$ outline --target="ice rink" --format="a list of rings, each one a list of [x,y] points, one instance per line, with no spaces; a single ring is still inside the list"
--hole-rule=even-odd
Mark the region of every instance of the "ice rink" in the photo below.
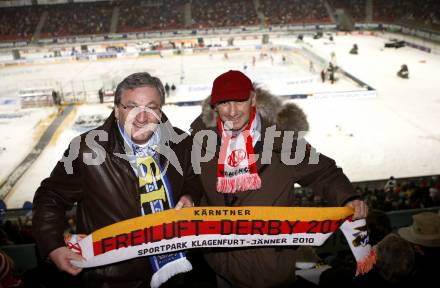
[[[440,56],[408,47],[397,49],[384,49],[384,43],[388,41],[386,36],[336,36],[332,44],[325,38],[315,40],[307,37],[303,40],[311,50],[329,61],[331,52],[336,53],[337,65],[377,90],[377,97],[346,97],[326,98],[312,97],[292,100],[305,110],[311,125],[306,139],[320,152],[334,158],[352,181],[383,179],[390,176],[399,177],[440,174],[440,92],[440,72]],[[307,60],[295,55],[288,55],[288,63],[283,63],[281,57],[288,52],[273,52],[274,65],[269,58],[259,59],[259,52],[250,49],[246,52],[230,53],[228,61],[222,53],[205,54],[185,56],[146,57],[84,62],[61,63],[0,68],[0,97],[10,97],[22,85],[34,83],[59,81],[66,85],[83,82],[97,91],[105,80],[122,78],[133,72],[146,71],[161,78],[163,82],[175,83],[179,89],[169,98],[167,102],[199,100],[209,95],[209,85],[217,75],[229,69],[243,70],[251,79],[278,94],[277,89],[285,91],[286,87],[277,87],[278,83],[300,79],[314,79],[306,85],[294,85],[292,93],[315,93],[363,89],[342,78],[336,84],[320,83],[318,72],[310,73]],[[113,107],[109,104],[78,105],[74,114],[66,119],[52,141],[14,187],[6,201],[9,208],[21,207],[24,201],[31,201],[38,185],[50,172],[73,137],[87,130],[74,122],[80,117],[99,114],[106,117]],[[44,119],[54,112],[53,108],[17,110],[15,105],[0,105],[0,131],[3,135],[0,141],[0,182],[20,163],[36,139]],[[164,111],[174,125],[186,130],[200,112],[200,106],[179,107],[174,105],[165,105]],[[402,64],[408,64],[411,79],[405,80],[397,77],[396,73]],[[274,44],[289,45],[295,42],[293,38],[275,38],[271,40]],[[352,55],[348,52],[355,42],[359,47],[359,55]],[[197,93],[191,93],[187,86],[197,86],[201,87]],[[241,43],[247,45],[257,45],[260,41]],[[256,59],[255,67],[251,64],[253,55]],[[24,115],[14,117],[18,112]]]

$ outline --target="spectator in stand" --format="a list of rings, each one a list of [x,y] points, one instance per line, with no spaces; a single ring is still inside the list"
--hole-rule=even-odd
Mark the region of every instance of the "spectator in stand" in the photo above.
[[[2,227],[0,227],[0,246],[7,245],[14,245],[14,241],[13,243],[9,238],[8,234],[6,233]]]
[[[431,187],[430,189],[429,187],[429,195],[431,198],[432,202],[432,206],[440,206],[440,191],[439,189],[435,187]]]
[[[6,214],[7,208],[7,206],[3,199],[0,199],[0,225],[3,225],[4,218]],[[2,147],[0,147],[0,154],[7,149],[3,147]]]
[[[0,251],[0,288],[22,287],[22,283],[21,279],[15,277],[14,274],[14,264],[12,259],[5,253],[1,250]]]
[[[319,287],[334,287],[338,285],[342,287],[348,287],[352,286],[356,287],[354,279],[356,264],[354,257],[346,251],[341,251],[328,257],[328,262],[331,267],[323,272],[320,276]],[[368,231],[370,245],[376,245],[392,232],[390,220],[384,212],[379,210],[370,210],[366,218],[366,223]],[[364,285],[364,282],[373,281],[374,277],[370,275],[361,281],[355,281]],[[386,247],[390,242],[384,242],[382,247]],[[377,271],[368,273],[373,273],[376,277]],[[385,261],[390,259],[386,257]]]
[[[4,226],[3,228],[6,233],[7,234],[9,239],[15,244],[22,244],[23,242],[23,238],[20,229],[19,225],[15,222],[10,221],[12,220],[7,220],[6,222],[5,220]]]
[[[392,232],[391,222],[388,216],[385,212],[378,210],[374,209],[370,210],[366,219],[366,223],[368,231],[369,238],[369,242],[371,245],[375,245],[379,243],[385,236]]]
[[[390,194],[394,193],[394,190],[397,184],[397,182],[393,176],[392,175],[386,183],[384,187],[384,191],[387,193],[392,193]]]
[[[437,210],[437,212],[422,212],[413,216],[413,222],[411,226],[402,228],[398,230],[400,236],[412,244],[416,254],[416,266],[413,280],[415,285],[422,287],[431,287],[438,280],[438,276],[440,271],[439,267],[440,251],[440,217]]]
[[[31,216],[27,216],[24,221],[21,228],[21,233],[23,241],[23,243],[35,243],[35,240],[32,233],[32,221]]]
[[[415,253],[410,243],[395,234],[389,234],[373,248],[376,252],[376,262],[371,271],[366,274],[357,276],[353,280],[352,287],[406,287],[408,283],[411,283],[415,267]]]

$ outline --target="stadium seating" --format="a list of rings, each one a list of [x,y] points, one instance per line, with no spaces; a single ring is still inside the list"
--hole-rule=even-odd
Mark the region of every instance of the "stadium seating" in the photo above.
[[[160,1],[147,1],[127,0],[125,1],[104,1],[77,3],[70,1],[64,4],[21,6],[0,8],[0,41],[32,40],[35,35],[39,38],[72,36],[81,35],[104,35],[114,32],[122,33],[148,31],[162,31],[191,28],[200,29],[222,27],[253,26],[262,25],[275,25],[331,23],[331,18],[325,6],[323,1],[315,0],[306,1],[300,0],[243,0],[239,1],[229,0],[194,0],[190,2],[176,0]],[[434,27],[440,26],[440,2],[435,0],[419,1],[401,0],[391,0],[387,1],[372,1],[372,22],[389,23],[408,21]],[[350,1],[346,0],[328,0],[332,12],[339,8],[346,10],[355,22],[365,22],[367,18],[367,0]],[[115,25],[115,30],[111,31],[112,21]]]

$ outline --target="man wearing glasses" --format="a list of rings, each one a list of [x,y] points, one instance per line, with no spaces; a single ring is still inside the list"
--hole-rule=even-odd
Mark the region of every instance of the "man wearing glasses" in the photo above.
[[[114,110],[103,125],[79,136],[72,141],[62,160],[59,161],[49,177],[42,182],[35,195],[34,204],[33,227],[38,246],[43,256],[48,256],[60,270],[76,275],[81,272],[83,284],[87,287],[151,287],[162,266],[176,264],[176,274],[190,270],[192,265],[186,261],[185,253],[173,253],[139,258],[107,266],[84,270],[74,266],[69,260],[82,260],[81,256],[71,251],[65,246],[63,238],[65,212],[77,204],[77,234],[89,234],[98,229],[120,221],[173,208],[191,207],[199,199],[203,189],[199,179],[192,169],[190,153],[192,143],[191,138],[182,131],[171,126],[166,116],[161,109],[165,101],[165,91],[161,80],[146,73],[135,73],[124,79],[117,87],[114,102]],[[161,287],[172,286],[171,280]],[[168,141],[177,136],[178,141]]]

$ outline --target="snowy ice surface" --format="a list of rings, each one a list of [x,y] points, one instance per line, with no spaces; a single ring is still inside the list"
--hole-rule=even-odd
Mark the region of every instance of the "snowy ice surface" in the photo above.
[[[2,105],[0,109],[0,138],[0,183],[11,173],[14,168],[20,164],[20,163],[32,149],[41,134],[39,130],[39,124],[47,118],[51,114],[55,112],[54,108],[40,108],[21,110],[14,105]]]
[[[399,49],[384,49],[384,43],[389,39],[370,36],[337,36],[333,46],[324,44],[325,40],[312,42],[315,49],[323,55],[329,55],[333,50],[336,54],[339,66],[378,90],[378,98],[318,100],[297,101],[309,116],[311,127],[308,139],[319,151],[334,158],[345,171],[348,177],[354,181],[386,178],[392,175],[398,177],[440,174],[440,133],[439,129],[440,119],[440,100],[438,75],[440,71],[440,56],[407,47]],[[396,73],[402,64],[408,64],[411,78],[407,80],[396,77]],[[359,47],[359,55],[348,54],[349,50],[355,42]]]
[[[379,96],[372,98],[347,98],[325,99],[312,98],[292,100],[305,110],[311,125],[306,139],[320,152],[334,159],[352,181],[383,179],[391,175],[399,177],[440,174],[440,133],[438,129],[440,122],[440,85],[438,78],[440,67],[440,56],[405,47],[400,49],[383,49],[387,37],[365,36],[336,36],[333,45],[325,38],[316,40],[306,37],[305,41],[312,46],[312,50],[329,60],[331,52],[335,52],[338,65],[377,90]],[[178,90],[168,98],[167,102],[198,100],[202,99],[209,94],[209,88],[215,76],[229,69],[243,70],[245,63],[247,67],[245,72],[255,81],[266,81],[272,91],[278,88],[274,83],[278,81],[288,81],[304,77],[314,77],[313,83],[300,88],[309,91],[320,92],[356,90],[360,88],[343,79],[333,85],[319,82],[319,76],[308,72],[308,63],[292,56],[292,60],[299,63],[281,64],[282,52],[274,53],[274,67],[268,59],[260,60],[258,51],[243,53],[229,53],[229,60],[223,59],[223,53],[213,53],[212,57],[207,54],[186,56],[152,57],[102,61],[43,65],[0,69],[4,90],[12,91],[21,83],[60,81],[67,85],[72,82],[85,82],[84,86],[92,87],[97,90],[103,82],[112,79],[121,79],[132,72],[147,71],[159,77],[165,82],[177,84]],[[31,200],[39,184],[49,173],[59,159],[73,137],[85,131],[74,125],[74,120],[81,115],[109,114],[111,105],[97,105],[78,105],[75,118],[67,121],[60,135],[56,137],[17,184],[7,201],[8,207],[20,207],[24,201]],[[1,132],[16,141],[5,142],[5,135],[1,140],[0,145],[21,149],[19,144],[28,141],[33,128],[40,118],[26,121],[20,120],[13,125],[0,125]],[[163,109],[174,125],[188,131],[190,124],[201,111],[200,106],[180,107],[167,104]],[[1,172],[10,170],[19,163],[26,153],[22,151],[8,156],[0,155]],[[396,73],[402,64],[407,64],[410,72],[410,80],[397,78]],[[273,39],[276,44],[291,44],[295,41],[294,37]],[[359,55],[352,55],[348,52],[355,42],[359,47]],[[251,66],[252,55],[257,57],[256,66]],[[199,93],[188,90],[200,85]],[[179,79],[184,75],[182,85]],[[21,159],[13,162],[14,157]]]

